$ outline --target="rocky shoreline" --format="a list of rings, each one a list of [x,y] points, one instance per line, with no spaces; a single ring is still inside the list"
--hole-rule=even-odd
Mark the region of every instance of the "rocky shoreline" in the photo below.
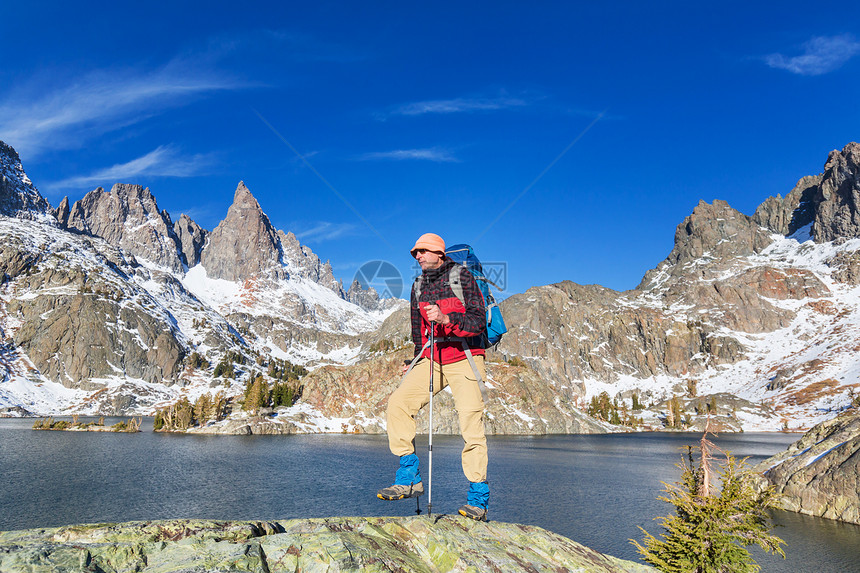
[[[539,527],[501,522],[477,522],[459,517],[436,515],[412,517],[342,517],[272,521],[175,520],[113,524],[76,525],[56,528],[0,532],[0,571],[58,572],[75,571],[134,571],[167,573],[185,571],[316,572],[381,571],[526,571],[643,572],[655,571],[651,567],[605,555]]]
[[[763,474],[761,486],[773,485],[780,496],[780,506],[785,510],[852,523],[860,525],[860,412],[855,407],[833,419],[818,424],[786,450],[758,464],[752,470]]]
[[[110,426],[106,426],[104,422],[104,416],[95,422],[82,422],[77,415],[72,417],[72,421],[61,420],[55,421],[53,417],[43,418],[38,418],[34,423],[31,429],[41,431],[95,432],[130,433],[139,433],[143,418],[141,417],[136,417],[123,421],[118,422]]]

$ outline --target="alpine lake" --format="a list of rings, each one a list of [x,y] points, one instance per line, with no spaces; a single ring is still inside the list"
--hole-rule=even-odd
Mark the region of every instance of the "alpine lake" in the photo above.
[[[416,500],[385,502],[376,498],[375,491],[391,483],[396,465],[384,435],[215,436],[153,433],[151,419],[144,419],[143,432],[134,434],[31,430],[34,419],[0,419],[0,530],[53,527],[67,524],[185,518],[269,520],[306,517],[415,515]],[[643,540],[640,525],[656,536],[661,530],[654,518],[671,514],[672,506],[658,500],[665,483],[677,482],[687,445],[696,445],[701,435],[682,433],[638,433],[599,435],[489,436],[490,520],[538,525],[595,549],[624,559],[639,560],[630,539]],[[860,526],[775,510],[773,532],[786,541],[786,559],[751,549],[763,572],[860,572]],[[432,499],[434,513],[454,514],[465,501],[467,484],[460,467],[461,438],[435,435],[433,451]],[[752,465],[788,447],[800,434],[749,433],[719,435],[711,441]],[[419,436],[416,442],[427,488],[427,436]],[[423,515],[427,515],[426,495],[420,499]]]

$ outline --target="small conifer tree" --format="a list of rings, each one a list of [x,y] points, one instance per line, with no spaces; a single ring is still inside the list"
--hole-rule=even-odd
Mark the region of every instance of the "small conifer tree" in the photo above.
[[[684,414],[679,399],[674,395],[668,402],[667,407],[666,425],[671,428],[683,428]]]
[[[713,491],[711,481],[713,444],[706,439],[707,430],[699,445],[701,458],[697,468],[693,462],[693,447],[688,447],[688,463],[681,464],[682,472],[681,481],[672,485],[664,483],[666,495],[658,498],[675,506],[675,515],[658,518],[665,531],[659,539],[640,527],[645,536],[644,544],[631,540],[644,560],[664,572],[690,573],[757,572],[760,568],[747,551],[746,546],[756,544],[766,551],[786,557],[781,545],[786,542],[768,532],[772,527],[767,511],[774,504],[775,494],[772,487],[761,491],[757,490],[750,475],[744,472],[745,460],[738,461],[727,452],[725,462],[719,465],[721,488],[719,492]]]
[[[672,414],[672,427],[681,429],[683,426],[683,414],[680,402],[676,396],[673,396],[670,402],[670,407]]]
[[[195,403],[193,408],[194,418],[198,425],[204,425],[210,419],[212,407],[209,394],[202,394]]]
[[[180,401],[175,406],[176,415],[175,420],[175,426],[177,429],[184,430],[188,429],[192,425],[193,417],[193,408],[192,406],[186,397],[182,397]]]
[[[616,398],[612,403],[609,420],[611,424],[618,425],[622,423],[621,417],[619,416],[618,403]]]
[[[262,375],[258,375],[253,377],[246,388],[245,400],[243,406],[243,410],[255,413],[261,408],[269,404],[270,396],[270,391],[267,384]]]

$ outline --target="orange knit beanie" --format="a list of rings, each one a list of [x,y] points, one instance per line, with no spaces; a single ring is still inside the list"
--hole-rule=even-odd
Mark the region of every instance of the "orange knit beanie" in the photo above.
[[[414,259],[416,252],[415,251],[419,249],[425,249],[429,251],[434,251],[444,256],[445,250],[445,242],[440,236],[433,233],[425,233],[416,241],[415,245],[410,251]]]

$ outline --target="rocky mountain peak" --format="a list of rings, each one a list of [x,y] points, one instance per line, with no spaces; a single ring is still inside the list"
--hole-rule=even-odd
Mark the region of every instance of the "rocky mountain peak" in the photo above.
[[[200,256],[208,236],[209,232],[201,227],[186,214],[182,214],[179,219],[174,224],[173,229],[180,243],[181,253],[185,263],[189,268],[197,265],[200,261]]]
[[[20,164],[20,158],[16,150],[11,146],[0,140],[0,156],[5,156],[11,162]]]
[[[58,221],[61,227],[66,228],[67,226],[70,213],[70,206],[68,196],[65,196],[60,203],[56,209],[52,211],[53,214]]]
[[[759,224],[777,233],[789,235],[810,224],[809,236],[819,243],[826,242],[841,238],[860,237],[860,144],[852,141],[841,150],[831,151],[820,175],[803,177],[786,197],[771,197],[759,206],[753,218]]]
[[[779,234],[786,236],[790,235],[809,224],[814,220],[815,215],[813,198],[821,182],[821,175],[807,176],[800,179],[791,192],[784,198],[779,195],[766,199],[756,210],[753,219],[756,223]]]
[[[672,277],[684,275],[689,272],[685,265],[695,262],[700,263],[712,261],[718,265],[734,258],[746,256],[760,252],[772,242],[769,232],[749,217],[730,207],[726,201],[716,199],[711,205],[702,200],[676,229],[673,249],[667,258],[656,268],[647,273],[638,288],[647,290],[655,286],[655,278],[665,273]]]
[[[201,253],[200,260],[209,277],[236,281],[259,275],[281,276],[280,243],[277,232],[255,198],[243,182],[239,182],[236,190],[233,203],[228,210],[227,215],[211,233],[207,244]]]
[[[147,260],[176,272],[182,271],[183,267],[179,252],[179,242],[174,231],[169,215],[159,209],[155,198],[149,189],[138,185],[116,183],[108,193],[100,187],[90,192],[72,206],[65,224],[67,228],[102,238],[111,244],[119,247],[141,259]]]
[[[860,143],[854,142],[850,142],[840,151],[835,149],[828,154],[828,159],[825,165],[825,171],[829,171],[835,168],[845,167],[852,173],[855,179],[860,165]]]
[[[840,237],[852,238],[860,236],[860,143],[848,143],[841,152],[834,150],[829,154],[822,180],[814,197],[815,209],[815,217],[812,230],[812,236],[816,242],[828,242]]]
[[[40,194],[24,171],[18,153],[9,145],[0,140],[0,215],[30,219],[43,217],[50,212],[50,205]]]
[[[294,233],[278,231],[278,237],[280,244],[283,262],[287,265],[291,275],[307,278],[332,290],[342,298],[346,298],[341,285],[334,276],[330,261],[323,262],[309,247],[302,245]]]
[[[262,209],[259,203],[245,184],[244,181],[240,181],[234,194],[233,205],[243,208],[250,208],[262,212]]]
[[[366,310],[372,311],[381,308],[381,301],[378,294],[374,288],[370,285],[366,291],[357,279],[354,279],[346,293],[346,299]]]

